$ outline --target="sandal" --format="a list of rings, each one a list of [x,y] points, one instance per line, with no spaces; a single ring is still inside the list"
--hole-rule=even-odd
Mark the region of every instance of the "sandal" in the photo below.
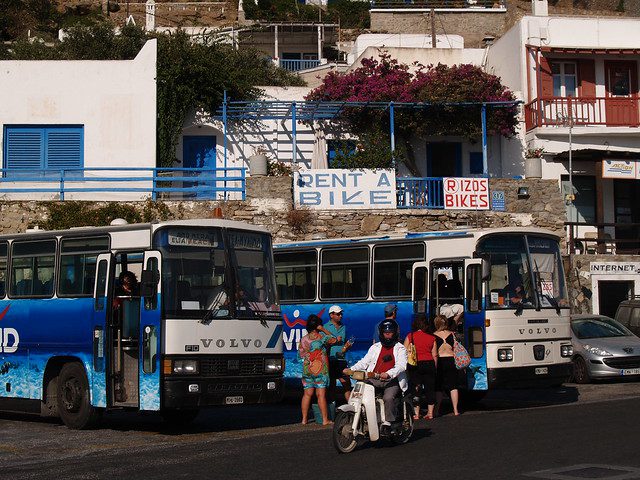
[[[416,421],[420,419],[421,417],[419,415],[415,415],[414,413],[413,418],[413,420]]]
[[[431,420],[433,419],[433,415],[430,415],[428,414],[423,417],[423,418],[427,420]]]

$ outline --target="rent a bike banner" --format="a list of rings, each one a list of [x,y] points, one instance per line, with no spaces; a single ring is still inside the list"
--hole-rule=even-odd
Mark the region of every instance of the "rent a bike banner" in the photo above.
[[[397,205],[396,200],[396,183],[395,172],[390,169],[315,169],[295,172],[294,177],[294,197],[296,207],[306,207],[312,209],[395,209]]]
[[[473,178],[443,177],[443,186],[444,208],[448,210],[489,210],[490,206],[489,185],[488,178]]]

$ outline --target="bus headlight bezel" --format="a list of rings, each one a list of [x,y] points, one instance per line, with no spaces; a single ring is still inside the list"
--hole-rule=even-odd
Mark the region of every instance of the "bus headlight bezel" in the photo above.
[[[283,371],[283,360],[280,358],[266,358],[264,365],[264,372],[268,374],[274,374],[279,373]]]
[[[179,375],[194,375],[199,373],[199,364],[198,360],[192,359],[177,359],[173,360],[172,373]]]
[[[509,362],[513,361],[513,348],[499,348],[497,351],[497,358],[499,362]]]
[[[573,345],[569,344],[567,345],[561,345],[561,352],[560,350],[561,357],[565,358],[569,358],[573,356]]]

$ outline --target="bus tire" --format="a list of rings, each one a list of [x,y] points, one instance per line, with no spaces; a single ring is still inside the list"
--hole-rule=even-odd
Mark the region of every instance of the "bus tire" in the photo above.
[[[103,410],[91,407],[89,387],[87,377],[83,366],[79,363],[74,362],[65,364],[60,371],[57,384],[57,399],[58,413],[61,419],[66,426],[71,429],[86,429],[95,425],[100,419]]]
[[[189,424],[195,420],[199,413],[199,409],[166,409],[161,411],[161,415],[163,419],[164,423],[171,427],[177,427]]]

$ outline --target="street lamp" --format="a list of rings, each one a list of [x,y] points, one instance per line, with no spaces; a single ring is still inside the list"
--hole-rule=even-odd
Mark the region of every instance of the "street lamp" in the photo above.
[[[569,222],[572,222],[573,210],[573,203],[575,199],[572,177],[572,130],[574,123],[571,106],[571,102],[569,101],[567,113],[561,113],[558,115],[558,119],[561,124],[569,129],[568,136],[569,143],[568,158],[569,189],[569,191],[565,196],[565,202],[568,207],[569,205]]]

